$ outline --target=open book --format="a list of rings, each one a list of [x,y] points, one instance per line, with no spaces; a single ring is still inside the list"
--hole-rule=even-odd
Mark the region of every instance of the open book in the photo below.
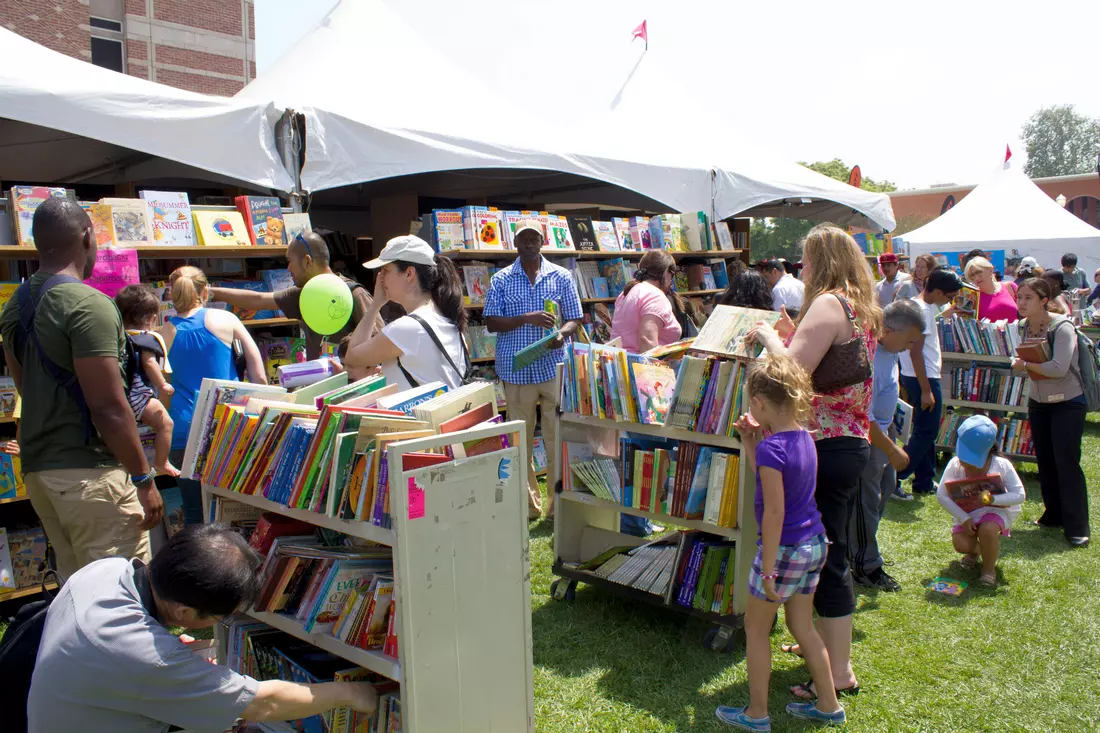
[[[779,321],[781,314],[777,312],[722,305],[718,305],[714,309],[691,346],[692,350],[708,352],[733,357],[756,358],[763,348],[757,343],[746,339],[746,334],[761,321],[771,326]]]

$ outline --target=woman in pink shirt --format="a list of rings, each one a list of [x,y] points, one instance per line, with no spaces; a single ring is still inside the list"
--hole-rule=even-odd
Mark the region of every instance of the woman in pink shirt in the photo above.
[[[979,301],[978,316],[992,322],[1003,321],[1014,322],[1018,320],[1018,311],[1016,301],[1016,284],[997,281],[994,274],[994,267],[990,261],[983,257],[974,257],[967,262],[965,270],[966,279],[979,289]]]
[[[642,353],[658,346],[670,344],[680,339],[682,331],[673,311],[671,299],[679,300],[680,296],[671,289],[676,268],[673,256],[662,250],[650,250],[640,260],[632,282],[628,283],[616,300],[611,332],[612,338],[622,338],[622,348],[635,353]]]

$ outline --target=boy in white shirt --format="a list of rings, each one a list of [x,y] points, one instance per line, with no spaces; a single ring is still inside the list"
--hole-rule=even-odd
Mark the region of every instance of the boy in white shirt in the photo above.
[[[898,475],[899,481],[913,475],[913,493],[931,493],[935,491],[934,480],[936,448],[935,443],[942,413],[942,396],[940,384],[941,364],[941,352],[936,317],[941,307],[949,303],[963,285],[953,271],[938,269],[928,275],[923,293],[914,300],[921,309],[925,324],[922,334],[908,351],[900,353],[901,384],[908,394],[908,400],[914,407],[912,436],[905,450],[910,459],[909,467]]]

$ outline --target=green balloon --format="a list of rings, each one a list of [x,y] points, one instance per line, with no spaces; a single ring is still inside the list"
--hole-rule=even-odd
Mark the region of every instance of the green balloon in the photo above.
[[[349,286],[336,274],[323,274],[311,278],[301,290],[299,305],[303,319],[308,327],[315,332],[322,335],[330,335],[338,332],[346,326],[351,316],[353,308],[353,299]]]

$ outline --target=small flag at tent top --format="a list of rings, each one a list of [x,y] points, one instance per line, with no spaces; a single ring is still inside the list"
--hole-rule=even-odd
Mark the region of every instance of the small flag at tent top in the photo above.
[[[1012,156],[1012,153],[1009,145],[1006,144],[1005,164],[1007,165]]]
[[[636,27],[632,33],[632,40],[640,38],[646,43],[646,49],[648,49],[648,38],[647,23],[644,19],[640,25]]]

